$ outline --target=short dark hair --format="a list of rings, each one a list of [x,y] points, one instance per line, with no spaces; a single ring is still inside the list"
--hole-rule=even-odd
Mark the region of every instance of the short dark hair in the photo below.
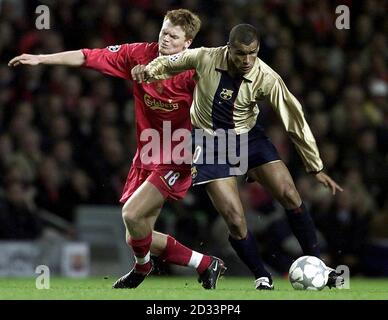
[[[197,15],[190,11],[186,9],[178,9],[172,10],[167,12],[164,18],[164,21],[169,19],[172,24],[176,26],[180,26],[183,30],[185,32],[186,40],[190,39],[194,39],[199,30],[201,26],[201,20]]]
[[[256,28],[253,26],[249,24],[239,24],[235,26],[234,26],[230,32],[229,35],[229,44],[232,44],[237,42],[246,45],[248,45],[255,41],[261,42],[260,41],[259,34]]]

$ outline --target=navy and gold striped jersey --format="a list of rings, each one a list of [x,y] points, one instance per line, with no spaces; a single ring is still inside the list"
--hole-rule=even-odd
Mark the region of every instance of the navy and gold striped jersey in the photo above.
[[[308,172],[314,172],[322,170],[323,166],[316,143],[310,128],[305,120],[301,104],[288,89],[279,75],[260,59],[257,58],[250,72],[240,77],[231,77],[228,72],[228,47],[188,49],[178,54],[170,56],[160,56],[147,65],[146,71],[151,79],[158,80],[165,79],[185,70],[196,69],[197,84],[193,94],[193,101],[190,112],[192,124],[196,127],[204,129],[207,133],[212,134],[218,129],[232,129],[237,134],[247,133],[255,124],[259,112],[259,104],[262,99],[269,99],[271,105],[280,118],[301,157]]]

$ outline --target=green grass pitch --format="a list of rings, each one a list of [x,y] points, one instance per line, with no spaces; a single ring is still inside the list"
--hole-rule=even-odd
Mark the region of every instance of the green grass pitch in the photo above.
[[[136,289],[112,289],[111,285],[116,279],[103,277],[97,278],[77,279],[59,278],[51,277],[50,282],[50,289],[36,289],[34,278],[0,278],[0,300],[371,300],[388,300],[388,279],[378,279],[350,278],[350,289],[335,290],[326,288],[320,292],[308,291],[295,291],[286,279],[275,278],[275,291],[256,291],[253,287],[253,279],[244,277],[225,277],[219,280],[217,290],[204,290],[194,277],[150,276]]]

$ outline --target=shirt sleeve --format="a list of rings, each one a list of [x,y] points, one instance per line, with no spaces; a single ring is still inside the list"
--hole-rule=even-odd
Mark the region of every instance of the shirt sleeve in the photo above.
[[[85,59],[84,67],[92,69],[109,75],[126,79],[131,79],[130,72],[131,67],[130,64],[131,47],[127,44],[119,45],[111,46],[101,49],[83,49],[81,50],[84,55]]]
[[[281,78],[277,78],[269,94],[269,99],[272,106],[278,115],[279,115],[284,126],[295,146],[298,153],[301,157],[307,172],[320,172],[323,168],[323,164],[321,159],[319,153],[315,139],[308,124],[305,119],[301,104],[288,89]]]
[[[201,47],[196,49],[187,49],[180,53],[174,55],[166,56],[161,56],[155,59],[147,65],[146,70],[151,79],[156,80],[164,80],[184,71],[193,69],[197,69],[198,65],[199,65],[198,60],[200,59]]]

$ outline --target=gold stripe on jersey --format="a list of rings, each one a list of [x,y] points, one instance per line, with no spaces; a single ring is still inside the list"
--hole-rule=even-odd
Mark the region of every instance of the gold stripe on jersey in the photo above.
[[[280,118],[286,130],[293,142],[308,172],[322,170],[323,166],[316,143],[310,128],[305,119],[301,104],[288,89],[279,75],[260,59],[257,58],[251,71],[244,75],[234,103],[233,114],[234,130],[236,134],[246,133],[254,126],[260,110],[258,105],[263,98],[268,99],[271,105]],[[190,112],[193,126],[204,129],[208,134],[214,134],[212,112],[216,92],[219,86],[222,73],[228,71],[227,59],[228,53],[227,45],[223,47],[187,49],[181,53],[170,56],[160,56],[151,62],[146,69],[151,79],[158,80],[165,79],[185,70],[196,69],[197,84],[193,94],[193,101]],[[229,88],[223,88],[222,93],[225,99],[232,93],[228,92]]]

